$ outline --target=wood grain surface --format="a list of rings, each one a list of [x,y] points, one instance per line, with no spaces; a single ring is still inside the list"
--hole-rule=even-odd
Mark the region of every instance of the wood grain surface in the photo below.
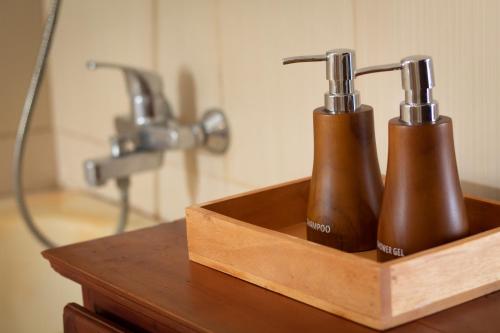
[[[90,332],[95,333],[131,333],[131,332],[118,326],[114,323],[97,315],[74,303],[71,303],[65,306],[63,315],[64,331],[66,333],[88,333]]]
[[[465,204],[460,184],[455,155],[452,124],[451,118],[443,116],[434,124],[425,124],[409,126],[394,117],[389,123],[389,155],[385,186],[380,214],[377,239],[380,243],[378,249],[378,258],[382,261],[393,259],[403,255],[408,255],[465,237],[469,234],[469,226]]]
[[[195,205],[186,209],[189,256],[191,260],[332,313],[377,329],[387,329],[425,316],[489,293],[500,288],[500,262],[497,258],[500,252],[500,203],[467,197],[464,208],[474,231],[480,233],[460,240],[426,250],[385,263],[376,262],[374,252],[349,253],[305,240],[304,232],[307,201],[308,178],[296,180],[200,205]]]
[[[349,252],[355,252],[371,250],[376,248],[378,218],[383,192],[383,184],[378,161],[374,129],[373,108],[366,105],[361,105],[358,111],[350,113],[331,114],[323,108],[316,109],[313,114],[314,124],[314,159],[308,203],[307,217],[308,221],[307,236],[308,240]]]
[[[44,257],[48,259],[55,270],[64,276],[84,286],[85,290],[101,296],[88,308],[92,311],[99,308],[115,315],[135,319],[134,324],[142,326],[148,319],[149,325],[144,324],[152,332],[169,332],[164,327],[171,327],[175,324],[175,330],[181,332],[335,332],[355,333],[376,332],[371,329],[328,313],[198,264],[189,262],[187,252],[185,222],[179,221],[123,234],[49,250],[43,252]],[[498,332],[500,328],[500,293],[495,293],[394,329],[389,332],[452,333]],[[142,319],[136,319],[139,314]]]

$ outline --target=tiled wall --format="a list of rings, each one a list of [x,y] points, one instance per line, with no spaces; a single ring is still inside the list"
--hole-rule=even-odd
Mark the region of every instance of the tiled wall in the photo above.
[[[323,93],[327,88],[322,64],[305,64],[283,67],[279,61],[283,56],[323,52],[331,47],[356,47],[359,66],[398,61],[403,56],[416,53],[429,53],[435,58],[437,87],[435,95],[443,113],[453,117],[459,166],[463,179],[493,187],[500,186],[500,176],[497,131],[500,119],[495,107],[499,68],[495,63],[500,49],[495,43],[500,33],[497,21],[500,6],[493,1],[385,1],[196,0],[66,0],[63,5],[60,23],[51,60],[51,98],[53,106],[59,182],[66,187],[92,190],[84,184],[81,165],[84,159],[109,153],[108,137],[113,133],[113,117],[129,111],[123,76],[115,71],[88,72],[83,65],[88,58],[122,63],[158,71],[164,79],[164,91],[179,118],[187,121],[198,119],[207,108],[220,107],[228,114],[232,132],[231,148],[225,156],[215,156],[203,151],[167,152],[165,164],[159,171],[133,177],[132,200],[135,207],[168,220],[182,217],[184,206],[253,188],[309,175],[312,162],[312,109],[322,104]],[[375,106],[378,147],[381,166],[385,169],[387,154],[387,121],[398,114],[398,105],[403,96],[398,73],[385,73],[378,76],[361,78],[357,84],[363,102]],[[116,197],[114,186],[110,184],[97,192],[105,196]]]
[[[124,63],[158,71],[164,79],[164,90],[177,115],[187,121],[197,119],[210,107],[220,107],[228,114],[233,138],[230,149],[225,156],[215,156],[203,151],[167,151],[165,165],[161,170],[133,177],[132,198],[134,206],[168,220],[182,217],[184,206],[257,187],[304,176],[310,173],[312,149],[311,109],[321,103],[325,84],[323,66],[299,66],[284,68],[280,61],[283,56],[309,51],[316,52],[332,45],[353,46],[352,8],[349,1],[316,1],[311,12],[306,2],[274,1],[109,1],[95,0],[82,2],[68,0],[64,2],[51,61],[52,95],[54,102],[59,174],[59,180],[65,187],[90,189],[84,184],[81,164],[85,158],[109,154],[108,137],[113,133],[112,122],[114,116],[128,111],[126,92],[122,75],[113,71],[89,72],[83,66],[88,58]],[[116,197],[114,185],[110,184],[97,192],[107,196]]]
[[[160,214],[166,218],[182,216],[182,208],[192,202],[198,202],[307,175],[310,171],[312,151],[311,107],[321,102],[325,84],[323,66],[301,66],[285,68],[281,65],[281,58],[289,54],[295,54],[308,50],[320,50],[326,45],[352,45],[352,13],[349,1],[316,1],[311,11],[305,2],[277,1],[160,1],[157,14],[158,28],[158,69],[165,80],[165,91],[180,116],[188,120],[197,118],[210,107],[221,107],[228,115],[232,133],[231,148],[225,156],[215,156],[205,152],[174,152],[167,155],[167,166],[160,171]],[[300,87],[305,93],[300,96],[290,91]]]
[[[1,47],[0,60],[0,196],[11,193],[12,157],[14,141],[20,114],[31,76],[31,71],[34,64],[42,28],[42,5],[38,1],[24,0],[3,0],[0,6],[0,43]],[[25,172],[24,185],[29,189],[37,189],[55,186],[56,176],[53,137],[51,126],[51,119],[47,80],[45,80],[39,95],[28,141],[25,162]],[[38,163],[41,159],[45,163]]]
[[[113,120],[116,115],[128,112],[129,107],[124,78],[120,71],[105,69],[93,71],[86,70],[85,64],[90,59],[114,62],[145,68],[153,68],[155,24],[152,19],[153,8],[152,1],[92,0],[87,1],[69,0],[62,3],[56,35],[50,60],[51,98],[54,112],[58,173],[58,180],[62,187],[94,190],[87,187],[84,181],[82,164],[85,159],[109,155],[109,138],[113,133]],[[156,208],[156,173],[135,175],[131,193],[134,206],[153,213]],[[102,195],[115,198],[117,194],[113,183],[97,191]]]

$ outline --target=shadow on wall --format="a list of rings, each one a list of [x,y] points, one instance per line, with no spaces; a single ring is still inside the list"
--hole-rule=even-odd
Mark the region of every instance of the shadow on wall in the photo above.
[[[197,114],[198,112],[196,102],[196,89],[194,79],[192,74],[187,68],[181,68],[178,77],[179,110],[179,120],[181,124],[196,123],[198,119]],[[184,164],[187,175],[186,179],[189,198],[191,203],[197,202],[197,198],[199,185],[199,168],[196,148],[184,151]]]

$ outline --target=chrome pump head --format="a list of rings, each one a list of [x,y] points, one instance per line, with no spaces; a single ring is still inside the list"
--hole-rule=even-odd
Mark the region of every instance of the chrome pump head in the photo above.
[[[431,57],[427,56],[416,55],[402,59],[401,64],[401,69],[402,87],[405,92],[405,100],[400,105],[400,120],[408,124],[413,124],[432,123],[438,120],[439,116],[437,101],[433,100],[432,93],[432,89],[435,85],[432,61]]]
[[[283,64],[290,64],[302,62],[311,62],[326,61],[326,78],[329,82],[329,90],[325,95],[325,109],[332,113],[338,113],[353,112],[357,110],[360,105],[359,92],[354,89],[355,69],[355,51],[348,49],[334,49],[327,52],[323,55],[299,56],[286,58],[283,59]]]
[[[438,104],[432,97],[432,88],[435,86],[432,59],[430,56],[418,55],[403,58],[399,63],[362,68],[356,71],[356,77],[362,75],[380,72],[396,70],[401,70],[402,87],[405,92],[405,100],[400,103],[400,120],[409,125],[415,125],[435,122],[439,119]]]

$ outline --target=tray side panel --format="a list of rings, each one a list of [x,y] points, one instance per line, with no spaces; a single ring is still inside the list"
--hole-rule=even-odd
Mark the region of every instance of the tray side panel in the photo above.
[[[425,251],[417,257],[399,260],[390,266],[391,284],[391,310],[393,318],[400,317],[397,321],[406,321],[424,316],[467,301],[500,289],[500,227],[437,248]]]
[[[485,231],[500,227],[500,202],[491,200],[482,199],[471,197],[465,197],[465,202],[466,208],[471,230],[471,234],[476,234]]]
[[[249,224],[196,207],[191,207],[186,210],[189,255],[191,260],[210,267],[324,310],[375,328],[382,328],[381,319],[384,315],[381,287],[381,270],[378,264],[369,260],[331,249],[284,234]]]
[[[270,229],[277,230],[306,220],[307,203],[309,188],[309,179],[306,178],[277,185],[222,199],[218,201],[205,204],[202,207],[214,212],[242,221]]]

